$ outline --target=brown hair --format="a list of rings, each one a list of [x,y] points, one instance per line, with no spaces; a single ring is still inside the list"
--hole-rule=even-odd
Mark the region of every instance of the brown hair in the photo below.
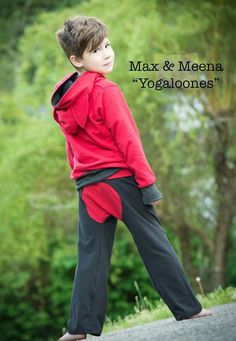
[[[56,37],[59,43],[63,49],[68,59],[72,54],[79,58],[82,58],[84,52],[87,50],[90,52],[99,46],[106,36],[108,36],[108,27],[99,19],[95,17],[84,16],[76,16],[69,19],[64,22],[64,27],[57,31],[56,32]]]

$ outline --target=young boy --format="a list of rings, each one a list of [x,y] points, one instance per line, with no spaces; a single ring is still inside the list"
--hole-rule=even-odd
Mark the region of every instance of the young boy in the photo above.
[[[137,127],[120,88],[112,81],[106,79],[105,75],[112,72],[115,56],[108,37],[108,28],[100,19],[93,17],[77,16],[66,21],[63,28],[56,32],[56,36],[67,57],[76,70],[68,75],[55,86],[51,100],[54,118],[65,136],[68,162],[72,170],[70,177],[75,181],[79,196],[78,251],[78,263],[75,274],[71,303],[70,317],[67,324],[67,333],[59,339],[60,341],[79,340],[86,339],[87,334],[101,336],[107,306],[108,274],[117,221],[118,218],[123,221],[131,233],[154,287],[168,306],[177,321],[190,318],[211,315],[210,311],[202,308],[191,287],[186,274],[160,222],[153,205],[157,204],[163,196],[155,184],[156,178],[145,156]]]

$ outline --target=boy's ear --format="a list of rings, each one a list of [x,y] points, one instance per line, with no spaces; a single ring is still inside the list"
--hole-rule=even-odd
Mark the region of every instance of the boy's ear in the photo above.
[[[72,64],[77,67],[81,67],[84,65],[82,64],[80,59],[74,55],[71,55],[70,58],[69,58]]]

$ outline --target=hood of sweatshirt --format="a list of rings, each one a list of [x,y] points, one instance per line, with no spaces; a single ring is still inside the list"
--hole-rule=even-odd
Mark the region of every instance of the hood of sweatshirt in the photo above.
[[[80,75],[76,72],[70,73],[59,82],[54,88],[53,93],[51,99],[51,103],[53,107],[53,114],[54,118],[61,126],[66,132],[73,133],[77,132],[78,125],[84,128],[87,120],[89,105],[89,99],[94,86],[97,81],[101,79],[105,78],[103,74],[95,72],[87,71]]]

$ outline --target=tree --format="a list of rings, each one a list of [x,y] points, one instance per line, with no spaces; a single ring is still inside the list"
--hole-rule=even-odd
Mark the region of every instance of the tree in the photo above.
[[[177,38],[180,49],[187,51],[197,51],[199,58],[199,62],[221,63],[224,69],[223,74],[215,71],[203,74],[206,80],[219,78],[221,82],[211,90],[202,89],[196,92],[194,96],[185,91],[183,96],[188,97],[191,107],[196,111],[196,103],[201,105],[200,115],[204,114],[207,127],[204,134],[205,150],[211,158],[213,175],[215,184],[215,223],[214,244],[211,248],[213,261],[212,272],[212,283],[213,287],[226,286],[227,282],[226,272],[227,266],[227,258],[229,243],[230,230],[235,213],[236,191],[236,154],[234,142],[234,134],[236,126],[236,117],[235,112],[236,108],[235,91],[235,64],[236,50],[234,42],[236,37],[236,10],[233,1],[220,1],[206,2],[199,1],[197,7],[190,2],[186,1],[177,4],[171,1],[167,5],[163,3],[159,6],[167,21],[172,19],[172,26],[178,29]],[[175,26],[180,22],[186,25]],[[173,17],[175,11],[176,15],[175,20]],[[184,9],[183,13],[180,9]]]

